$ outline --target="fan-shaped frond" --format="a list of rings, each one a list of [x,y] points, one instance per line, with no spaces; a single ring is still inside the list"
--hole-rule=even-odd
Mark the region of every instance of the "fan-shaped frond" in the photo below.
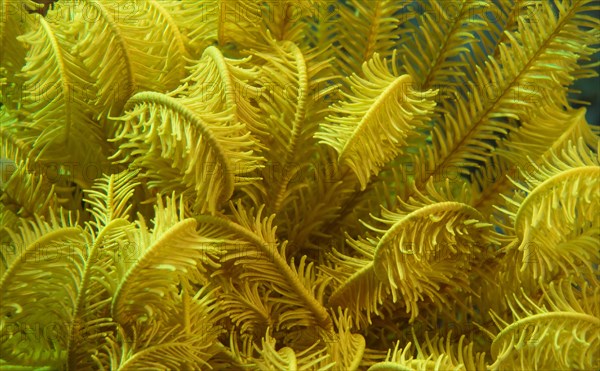
[[[3,360],[29,365],[60,367],[64,364],[69,330],[73,320],[74,307],[87,252],[88,237],[81,228],[63,218],[52,217],[49,223],[37,218],[35,222],[22,222],[20,234],[11,233],[14,249],[12,257],[5,256],[7,265],[0,268],[0,331],[3,335],[0,347]]]
[[[363,66],[364,79],[355,75],[349,78],[352,93],[343,93],[347,101],[332,106],[333,115],[326,118],[331,123],[321,124],[321,130],[314,136],[333,148],[338,152],[340,162],[349,166],[356,174],[362,189],[364,190],[371,174],[377,174],[383,165],[404,151],[408,143],[407,138],[415,135],[423,128],[427,118],[435,106],[433,98],[437,92],[430,90],[422,92],[413,89],[413,79],[408,75],[398,75],[394,53],[391,63],[392,71],[389,70],[388,61],[380,59],[377,54]]]
[[[73,176],[75,181],[83,185],[90,184],[93,179],[89,179],[80,171],[84,164],[93,163],[101,167],[108,146],[104,139],[101,126],[93,119],[97,112],[92,104],[89,90],[93,83],[87,69],[71,51],[73,47],[72,33],[66,20],[58,20],[54,23],[47,22],[44,18],[40,18],[36,29],[18,38],[30,46],[22,72],[25,80],[23,96],[22,112],[27,129],[22,136],[32,148],[32,154],[39,163],[52,163]],[[67,164],[79,164],[79,173],[76,168]]]
[[[163,194],[169,194],[174,191],[184,196],[198,212],[216,212],[220,205],[231,197],[235,187],[257,180],[247,175],[260,167],[260,158],[252,153],[257,147],[245,125],[234,121],[230,110],[217,113],[204,112],[205,106],[201,99],[189,98],[174,98],[160,93],[150,92],[143,92],[137,94],[130,99],[127,107],[132,109],[119,119],[123,121],[114,140],[120,145],[119,151],[114,157],[123,156],[123,162],[142,169],[141,175],[148,179],[149,188],[160,188]],[[167,132],[172,134],[160,135]]]
[[[269,212],[279,212],[297,196],[300,189],[309,186],[306,182],[295,181],[303,174],[309,173],[314,170],[310,165],[315,155],[315,141],[312,137],[318,128],[318,122],[324,118],[326,111],[326,96],[333,93],[337,86],[331,82],[330,61],[319,61],[319,55],[313,50],[304,52],[295,44],[289,41],[279,42],[269,38],[268,49],[254,54],[259,59],[265,62],[261,69],[260,85],[263,92],[258,103],[270,134],[261,138],[266,147],[265,156],[268,162],[262,173],[263,182],[257,192],[251,196],[258,205],[264,203],[269,206]]]
[[[67,367],[74,370],[92,366],[91,357],[103,345],[104,340],[101,336],[109,336],[115,332],[115,324],[110,317],[110,304],[118,282],[114,262],[119,260],[119,250],[127,239],[126,233],[133,229],[133,225],[124,219],[114,219],[102,228],[98,235],[94,236],[87,254],[85,263],[82,269],[81,279],[75,302],[72,322],[66,330],[69,336],[66,349],[67,357]]]
[[[537,160],[537,158],[548,159],[552,156],[552,151],[559,153],[569,146],[569,141],[576,143],[581,139],[587,147],[594,148],[599,138],[598,134],[586,119],[586,108],[562,110],[551,107],[542,107],[542,112],[523,119],[526,123],[518,130],[514,131],[500,144],[498,151],[503,156],[509,158],[512,162],[519,164],[527,160],[519,157],[518,153],[527,153],[532,159]],[[539,135],[540,126],[539,122],[543,120],[544,124],[544,135]]]
[[[72,188],[67,182],[69,177],[60,174],[57,164],[45,165],[37,162],[33,156],[32,145],[22,138],[23,128],[19,120],[6,112],[3,106],[0,110],[0,162],[2,172],[0,182],[0,202],[11,212],[20,217],[32,218],[35,214],[46,217],[49,210],[62,206],[66,207],[68,203],[68,198],[72,196]]]
[[[523,172],[524,182],[512,181],[522,191],[507,199],[508,208],[504,211],[513,223],[516,239],[505,248],[517,255],[521,261],[520,274],[530,275],[534,278],[541,277],[545,279],[555,274],[557,269],[567,274],[587,275],[595,277],[600,256],[598,248],[599,229],[597,211],[600,206],[600,168],[597,157],[590,152],[581,138],[577,145],[572,145],[559,156],[555,154],[540,166],[534,164],[534,171],[528,174]]]
[[[175,22],[171,18],[159,1],[133,1],[126,5],[109,0],[93,1],[83,0],[75,8],[74,23],[80,26],[76,50],[94,79],[94,85],[98,92],[99,119],[103,119],[106,115],[113,116],[120,115],[126,102],[135,92],[147,90],[165,92],[176,88],[185,74],[184,61],[186,53],[184,42]],[[153,27],[160,21],[161,27]]]
[[[85,201],[91,206],[95,220],[88,224],[88,229],[93,238],[86,258],[73,316],[74,322],[70,330],[70,336],[67,349],[68,359],[67,365],[71,369],[78,369],[86,367],[92,367],[91,357],[103,344],[103,339],[99,338],[98,334],[112,335],[116,333],[116,325],[111,319],[110,307],[118,282],[117,265],[124,263],[119,261],[130,257],[123,253],[124,246],[130,242],[127,234],[133,232],[134,225],[127,221],[130,206],[125,205],[130,201],[133,194],[135,172],[107,175],[96,181],[92,189],[87,192],[88,197]]]
[[[189,76],[183,80],[184,86],[173,93],[184,94],[189,97],[197,99],[205,103],[207,111],[217,113],[230,110],[235,120],[245,124],[250,131],[259,137],[267,135],[267,127],[260,117],[258,108],[254,102],[259,99],[261,94],[260,87],[256,86],[259,75],[258,67],[249,67],[250,57],[239,59],[226,58],[219,49],[213,46],[208,46],[195,66],[190,68],[191,72]]]
[[[57,217],[54,213],[50,213],[48,222],[43,220],[38,216],[34,216],[32,220],[18,219],[19,223],[16,229],[8,229],[4,230],[9,239],[8,248],[2,250],[2,265],[0,265],[0,277],[4,275],[6,271],[16,259],[21,258],[25,248],[31,245],[34,245],[36,240],[41,239],[44,235],[49,233],[56,229],[66,225],[71,226],[75,224],[71,219],[66,219],[62,214]]]
[[[367,310],[367,321],[371,323],[370,312],[380,314],[378,308],[390,294],[394,303],[401,300],[413,321],[419,313],[418,303],[426,297],[439,305],[449,304],[440,293],[440,288],[444,286],[460,291],[469,291],[468,272],[473,261],[484,258],[489,245],[494,242],[489,232],[489,224],[482,222],[483,218],[478,211],[463,203],[443,200],[443,196],[439,193],[433,200],[423,196],[421,202],[414,201],[413,205],[404,203],[396,212],[383,210],[382,217],[375,220],[387,226],[381,228],[366,226],[377,233],[377,237],[364,237],[346,240],[355,252],[355,257],[334,251],[330,258],[336,263],[335,270],[326,269],[338,286],[329,299],[331,305],[349,308],[357,324],[363,323],[360,311]]]
[[[512,368],[559,369],[594,369],[597,365],[597,350],[600,345],[600,305],[600,290],[597,284],[575,287],[569,279],[550,283],[548,287],[540,286],[544,292],[544,299],[538,303],[527,297],[523,300],[518,300],[515,294],[511,304],[513,320],[510,324],[496,316],[496,322],[500,331],[494,338],[491,349],[495,362],[489,367],[493,370]]]
[[[167,368],[172,369],[202,369],[209,366],[208,361],[219,349],[214,345],[222,329],[215,323],[222,317],[219,311],[214,292],[202,288],[193,297],[188,293],[189,287],[172,299],[170,316],[163,321],[159,320],[141,319],[136,323],[131,324],[132,333],[128,333],[126,329],[119,327],[118,335],[110,339],[104,349],[106,353],[95,359],[107,369],[117,370],[130,370]]]
[[[248,211],[238,202],[237,209],[232,206],[232,210],[234,217],[233,221],[224,218],[203,215],[196,217],[200,225],[209,225],[220,230],[225,239],[239,242],[232,245],[223,244],[222,248],[226,250],[225,259],[236,259],[238,264],[243,264],[244,271],[239,278],[253,280],[267,286],[280,295],[277,299],[272,295],[273,300],[286,307],[285,316],[280,319],[278,326],[285,329],[296,326],[319,326],[328,331],[332,330],[331,318],[323,306],[322,301],[323,290],[326,282],[315,280],[312,264],[305,265],[305,256],[301,260],[300,264],[297,268],[292,262],[287,263],[285,256],[285,241],[280,248],[275,233],[276,229],[273,225],[274,216],[262,219],[262,208],[258,210],[255,217],[252,210]],[[245,248],[241,254],[240,247]]]
[[[180,280],[179,276],[193,277],[193,273],[198,269],[202,272],[207,271],[205,266],[218,267],[217,258],[220,252],[215,246],[205,244],[196,230],[197,222],[193,219],[185,219],[183,215],[175,216],[177,205],[169,199],[164,207],[159,198],[154,229],[151,233],[144,224],[138,221],[138,229],[134,232],[139,235],[134,238],[136,255],[119,284],[113,298],[111,310],[113,320],[123,325],[132,323],[142,317],[148,320],[167,321],[170,315],[170,303],[178,293],[177,287]]]
[[[581,137],[586,145],[592,149],[598,141],[598,135],[594,133],[591,126],[585,119],[586,108],[566,111],[553,110],[551,116],[544,114],[544,117],[533,116],[524,120],[535,122],[538,118],[546,123],[545,135],[541,137],[536,134],[540,126],[529,125],[523,126],[518,130],[512,132],[507,139],[499,143],[494,156],[486,160],[486,165],[477,170],[472,176],[474,196],[471,204],[479,210],[486,210],[488,215],[494,213],[496,217],[501,217],[492,208],[493,204],[504,208],[504,202],[500,194],[509,195],[516,189],[508,176],[516,178],[519,169],[529,172],[533,167],[529,164],[529,159],[540,165],[544,160],[552,157],[552,151],[559,154],[563,149],[567,149],[570,141],[575,143]],[[554,138],[552,142],[547,141],[550,135]]]

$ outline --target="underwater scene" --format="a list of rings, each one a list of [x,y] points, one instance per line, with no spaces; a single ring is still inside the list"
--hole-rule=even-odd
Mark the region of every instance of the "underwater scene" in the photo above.
[[[600,370],[600,60],[600,2],[589,0],[0,0],[0,370],[372,370]]]

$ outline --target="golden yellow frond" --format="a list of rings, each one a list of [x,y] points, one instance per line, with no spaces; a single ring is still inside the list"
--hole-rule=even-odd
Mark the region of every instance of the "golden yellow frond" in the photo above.
[[[257,179],[247,175],[260,167],[261,158],[253,154],[258,147],[243,123],[236,122],[230,110],[217,113],[206,111],[206,104],[199,98],[176,98],[156,92],[143,92],[135,95],[129,100],[126,114],[120,118],[122,122],[114,139],[119,145],[119,150],[114,157],[121,157],[122,162],[131,162],[133,166],[143,169],[141,176],[147,179],[150,188],[160,188],[165,195],[174,192],[185,197],[198,212],[216,212],[222,203],[230,198],[236,186],[244,185]],[[167,137],[159,135],[165,131],[174,134]]]
[[[534,165],[535,171],[528,173],[522,173],[524,180],[512,182],[522,190],[507,200],[508,207],[504,211],[513,223],[516,239],[505,248],[512,256],[520,261],[519,275],[548,279],[558,272],[568,275],[575,274],[591,277],[595,277],[597,273],[597,266],[600,261],[600,254],[597,243],[599,236],[597,211],[600,206],[600,168],[597,157],[588,150],[581,138],[577,145],[571,145],[560,154],[554,154],[540,166]]]
[[[521,302],[515,298],[511,299],[513,322],[505,322],[496,315],[496,321],[500,331],[494,338],[491,349],[495,362],[489,367],[493,370],[512,368],[522,368],[533,367],[537,369],[555,368],[560,369],[594,369],[598,364],[596,350],[600,344],[600,328],[599,311],[600,293],[597,283],[592,285],[585,283],[580,287],[570,280],[549,283],[547,290],[543,285],[544,296],[540,303],[526,297]]]
[[[384,164],[405,151],[408,139],[424,127],[427,115],[431,113],[435,104],[433,98],[436,93],[431,90],[420,92],[414,89],[413,80],[409,75],[398,75],[394,53],[391,62],[381,58],[376,53],[373,58],[363,65],[364,79],[355,75],[349,78],[352,93],[343,92],[347,100],[331,107],[334,114],[326,118],[329,123],[321,124],[321,129],[315,136],[323,143],[333,147],[339,154],[339,162],[349,166],[356,175],[364,191],[370,176],[377,173]]]
[[[486,257],[488,248],[495,242],[489,232],[490,224],[483,222],[482,215],[465,203],[424,198],[422,203],[405,204],[403,209],[394,212],[383,210],[381,218],[375,218],[386,227],[366,226],[377,235],[346,240],[355,253],[351,256],[334,251],[330,259],[336,264],[334,269],[325,269],[338,285],[328,301],[331,305],[349,308],[357,324],[365,325],[361,311],[366,310],[367,314],[366,321],[371,322],[371,312],[380,315],[379,308],[389,295],[393,303],[401,301],[412,322],[419,314],[419,302],[428,299],[442,305],[450,305],[440,294],[441,287],[446,287],[466,293],[470,292],[468,274],[473,262]]]

